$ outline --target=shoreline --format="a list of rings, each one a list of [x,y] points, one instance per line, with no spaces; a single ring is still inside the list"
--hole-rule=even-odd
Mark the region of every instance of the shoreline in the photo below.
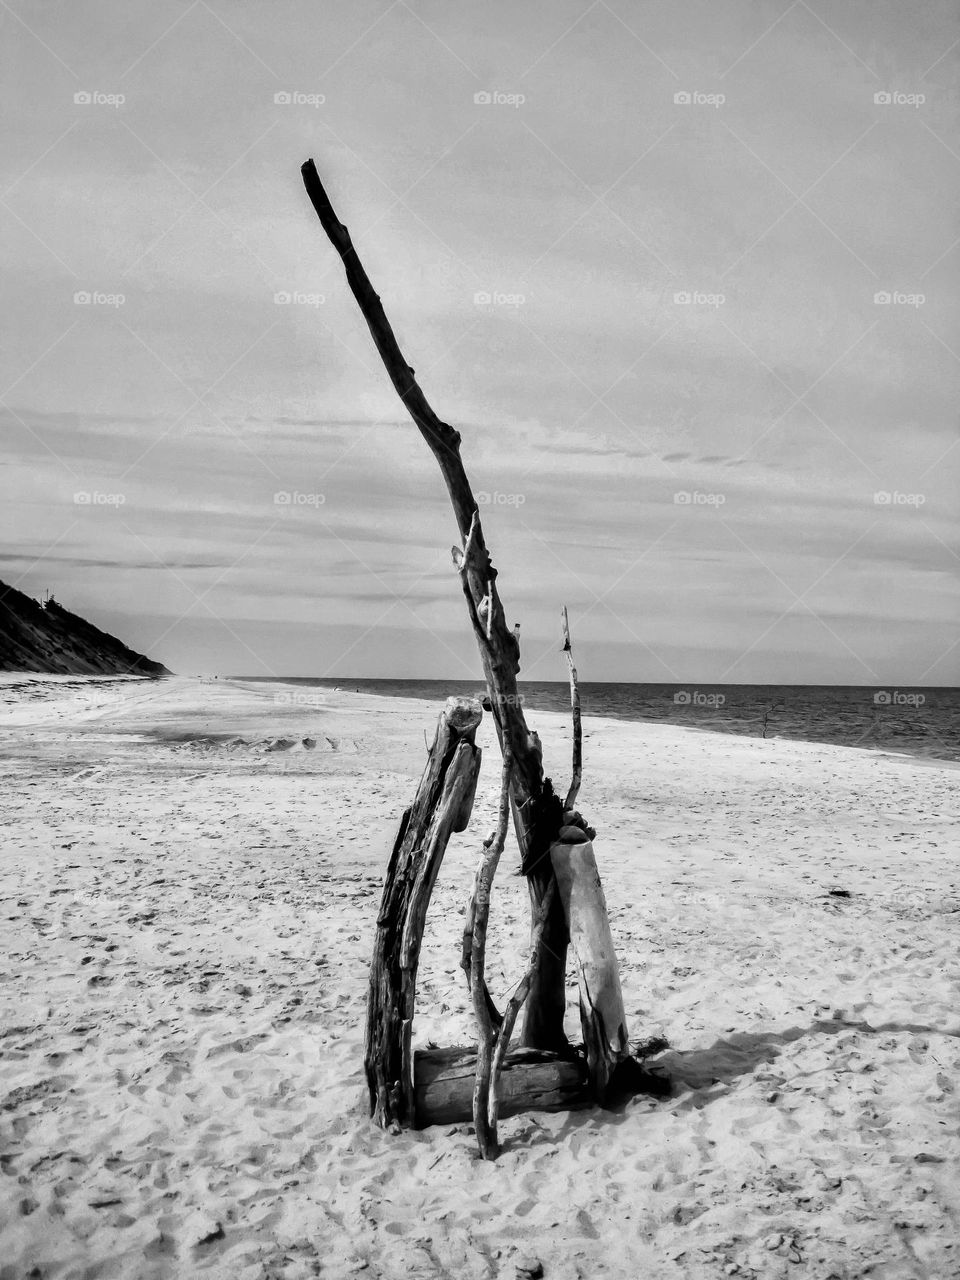
[[[114,682],[124,685],[139,682],[153,685],[174,682],[229,688],[245,688],[261,685],[269,689],[286,688],[297,691],[298,697],[290,703],[308,709],[311,704],[306,689],[311,689],[340,698],[379,699],[399,707],[415,704],[420,710],[435,708],[438,714],[446,697],[434,699],[372,691],[317,683],[326,677],[251,677],[169,674],[162,676],[122,675],[68,675],[49,673],[7,673],[0,673],[0,725],[2,720],[5,692],[23,683],[49,684],[50,688],[87,682],[95,686],[106,686]],[[768,736],[704,723],[683,724],[666,716],[645,718],[641,715],[615,715],[583,711],[583,720],[606,726],[627,725],[662,726],[729,739],[771,743],[778,742],[824,748],[836,748],[904,761],[915,761],[931,767],[960,768],[960,759],[945,758],[916,748],[854,743],[842,743],[819,737],[772,733]],[[526,717],[548,716],[569,719],[569,712],[525,704]],[[469,695],[471,683],[482,687],[482,681],[464,682]],[[567,687],[565,682],[556,681],[558,689]],[[760,686],[730,686],[752,688]]]
[[[949,722],[939,723],[919,740],[902,741],[896,724],[886,726],[890,744],[878,740],[883,728],[877,717],[895,715],[903,728],[910,715],[899,704],[873,703],[869,708],[840,703],[833,709],[834,729],[824,724],[818,734],[814,704],[803,707],[799,700],[789,709],[784,699],[792,694],[802,698],[805,691],[877,692],[877,686],[769,685],[705,685],[706,690],[767,690],[772,698],[782,691],[781,706],[768,709],[776,717],[769,722],[770,733],[764,733],[761,707],[748,712],[743,705],[729,704],[701,713],[697,720],[689,720],[687,713],[642,706],[651,697],[649,690],[681,691],[684,687],[674,682],[654,684],[647,682],[580,682],[584,714],[617,721],[673,724],[706,732],[771,740],[776,738],[853,747],[960,764],[960,687],[926,686],[929,691],[948,695],[957,706],[951,708]],[[417,687],[436,683],[432,697],[440,703],[451,691],[479,693],[484,689],[483,681],[439,681],[360,678],[365,687],[336,686],[336,692],[420,699],[422,695],[372,688],[376,685]],[[567,705],[567,681],[533,681],[528,692],[522,679],[519,686],[526,710],[535,714],[546,711],[563,713]],[[619,713],[603,705],[590,711],[590,690],[619,689],[642,697],[633,709]],[[269,685],[282,683],[301,688],[330,688],[334,677],[247,677],[255,682]],[[870,720],[849,732],[850,741],[842,740],[836,727],[848,715],[857,712],[866,719],[869,710]],[[553,689],[563,705],[545,705],[545,689]],[[949,755],[946,741],[951,734],[956,744]],[[686,689],[687,695],[696,698],[700,691]],[[875,735],[878,741],[865,742]]]

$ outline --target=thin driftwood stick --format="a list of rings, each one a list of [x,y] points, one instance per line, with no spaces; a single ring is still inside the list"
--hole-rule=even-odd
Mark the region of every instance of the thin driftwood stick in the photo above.
[[[471,955],[470,983],[478,1035],[477,1059],[473,1106],[475,1130],[482,1159],[494,1159],[498,1153],[495,1126],[492,1133],[488,1118],[488,1105],[494,1049],[498,1033],[491,1020],[484,995],[485,985],[485,949],[492,885],[504,847],[509,816],[509,790],[512,762],[508,746],[504,752],[500,803],[496,830],[486,842],[477,875]]]
[[[563,642],[563,648],[569,668],[570,691],[572,718],[572,774],[570,786],[564,804],[564,810],[573,810],[580,789],[582,777],[582,731],[580,698],[577,673],[573,658],[567,611],[565,604],[561,611]]]
[[[472,993],[472,945],[476,906],[476,879],[467,908],[461,948],[461,967],[466,975],[468,991]],[[492,1024],[499,1028],[502,1021],[502,1015],[497,1008],[484,979],[482,986],[482,992]]]
[[[500,1080],[504,1061],[508,1052],[517,1016],[528,995],[533,978],[538,966],[545,925],[557,884],[552,884],[549,888],[540,909],[540,915],[534,927],[527,969],[507,1003],[496,1038],[487,1094],[487,1131],[493,1151],[499,1150],[498,1119],[500,1103]]]

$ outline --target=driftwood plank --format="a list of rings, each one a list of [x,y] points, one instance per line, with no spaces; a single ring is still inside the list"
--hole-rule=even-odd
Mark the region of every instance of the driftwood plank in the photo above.
[[[578,826],[561,829],[560,840],[551,847],[551,860],[567,922],[578,975],[581,1023],[594,1095],[599,1102],[605,1101],[611,1080],[617,1068],[629,1055],[626,1020],[615,951],[603,892],[592,843]]]
[[[430,898],[451,832],[468,820],[482,753],[473,740],[482,716],[482,707],[476,699],[450,698],[441,716],[414,803],[404,812],[390,858],[379,911],[369,981],[364,1061],[369,1092],[370,1112],[377,1124],[385,1128],[412,1124],[414,1112],[413,1065],[411,1039],[420,948]]]

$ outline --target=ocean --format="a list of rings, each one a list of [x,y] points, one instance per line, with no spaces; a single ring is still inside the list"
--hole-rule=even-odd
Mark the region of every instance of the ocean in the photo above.
[[[829,743],[960,762],[960,688],[917,688],[791,685],[693,685],[590,682],[579,685],[583,713],[627,720],[661,721],[713,732]],[[483,681],[285,677],[284,683],[430,700],[440,705],[449,695],[485,694]],[[521,682],[519,688],[526,710],[570,711],[568,682]],[[269,683],[269,678],[243,677]]]

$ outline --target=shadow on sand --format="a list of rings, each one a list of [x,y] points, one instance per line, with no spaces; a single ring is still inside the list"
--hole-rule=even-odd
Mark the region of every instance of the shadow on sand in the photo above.
[[[905,1033],[960,1038],[960,1030],[915,1023],[891,1022],[873,1025],[866,1021],[816,1020],[807,1028],[792,1027],[780,1032],[735,1033],[704,1049],[683,1051],[669,1049],[645,1061],[637,1075],[632,1092],[633,1097],[672,1098],[683,1109],[698,1109],[730,1093],[737,1079],[778,1060],[784,1046],[812,1036],[835,1036],[845,1032],[857,1032],[869,1035]],[[625,1122],[632,1109],[628,1099],[619,1104],[605,1109],[595,1108],[570,1112],[558,1134],[531,1131],[521,1139],[523,1145],[556,1144],[585,1125],[601,1123],[615,1125]],[[770,1085],[775,1088],[778,1082],[771,1078]]]
[[[890,1022],[874,1026],[866,1021],[837,1019],[816,1020],[807,1028],[793,1027],[781,1032],[738,1033],[717,1041],[707,1049],[688,1051],[667,1050],[649,1064],[657,1073],[666,1076],[674,1085],[673,1096],[687,1089],[694,1090],[710,1088],[718,1084],[727,1084],[765,1064],[774,1062],[780,1055],[783,1046],[811,1036],[833,1036],[852,1031],[872,1035],[887,1033],[904,1033],[953,1036],[960,1038],[960,1031],[914,1023]]]

